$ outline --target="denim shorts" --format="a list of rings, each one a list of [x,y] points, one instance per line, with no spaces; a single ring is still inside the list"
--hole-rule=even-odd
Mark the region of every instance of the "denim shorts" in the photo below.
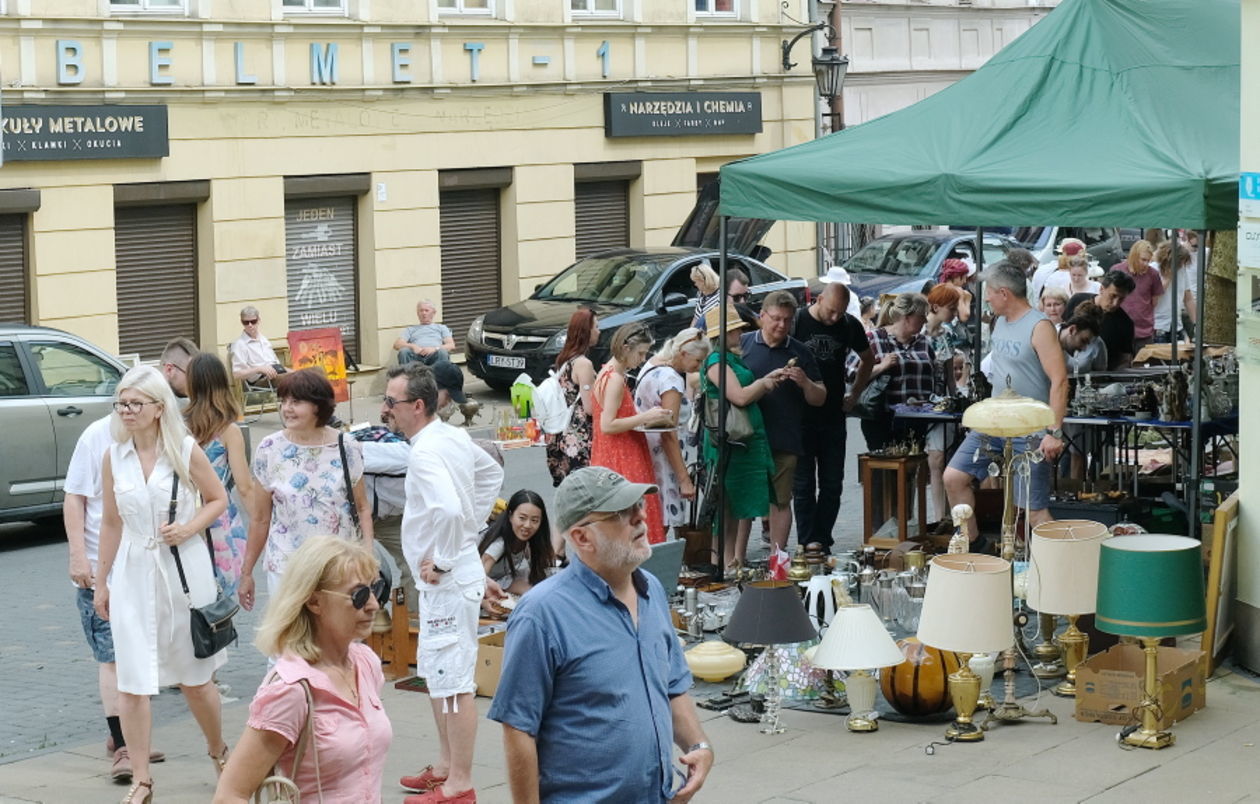
[[[1028,465],[1031,471],[1030,485],[1026,483],[1021,474],[1013,473],[1014,499],[1016,506],[1032,511],[1048,509],[1050,488],[1050,463],[1043,460]],[[981,481],[989,476],[988,471],[991,460],[984,452],[976,461],[976,452],[982,445],[982,435],[974,430],[969,432],[949,463],[949,467],[969,474]],[[1040,444],[1041,434],[1014,439],[1013,451],[1016,456],[1025,453],[1030,443],[1035,450]],[[1005,439],[993,437],[983,437],[987,442],[987,452],[1000,455],[1004,448]],[[1026,463],[1021,461],[1016,464],[1016,471]],[[1028,491],[1028,500],[1024,501],[1026,487]]]
[[[93,606],[94,592],[91,588],[76,590],[77,604],[85,637],[93,652],[93,656],[98,663],[115,663],[114,648],[110,623],[98,616]]]

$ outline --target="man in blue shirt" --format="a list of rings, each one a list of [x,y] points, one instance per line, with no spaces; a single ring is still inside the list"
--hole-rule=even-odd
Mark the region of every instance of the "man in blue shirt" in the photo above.
[[[569,474],[555,492],[556,525],[567,541],[570,565],[535,587],[520,601],[508,623],[503,671],[488,717],[503,724],[509,779],[514,802],[565,801],[687,802],[701,787],[714,760],[688,691],[692,683],[672,622],[665,592],[657,578],[637,568],[651,553],[644,516],[643,494],[658,492],[655,486],[633,483],[604,467],[586,467]],[[672,743],[679,746],[685,772],[672,766]]]

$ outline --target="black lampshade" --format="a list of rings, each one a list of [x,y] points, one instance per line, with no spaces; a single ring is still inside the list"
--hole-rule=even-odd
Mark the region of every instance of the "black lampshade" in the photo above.
[[[773,645],[795,643],[816,639],[818,634],[806,613],[795,584],[785,581],[761,581],[746,585],[725,629],[724,638],[729,642],[762,645]]]

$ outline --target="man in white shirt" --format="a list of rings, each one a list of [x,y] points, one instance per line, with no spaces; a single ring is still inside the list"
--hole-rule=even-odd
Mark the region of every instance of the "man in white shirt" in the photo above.
[[[430,367],[414,363],[390,369],[381,416],[390,419],[412,444],[405,487],[407,497],[402,526],[402,545],[406,563],[419,580],[420,629],[416,671],[426,679],[441,746],[439,760],[416,776],[401,779],[403,786],[422,792],[406,799],[406,804],[443,801],[475,801],[471,770],[478,714],[474,703],[479,607],[483,595],[498,593],[497,585],[488,585],[477,548],[478,534],[499,492],[504,474],[502,468],[463,431],[437,419],[438,386]]]
[[[93,607],[94,588],[97,582],[104,583],[105,579],[96,577],[100,529],[103,507],[102,470],[103,459],[114,439],[110,430],[111,416],[106,416],[89,425],[80,436],[69,463],[64,484],[63,519],[69,545],[69,575],[76,588],[77,605],[85,637],[98,664],[99,691],[110,735],[106,746],[112,757],[111,778],[117,782],[131,781],[132,769],[119,719],[116,666],[110,624],[98,616]],[[164,761],[164,754],[155,751],[150,754],[150,762]]]
[[[284,369],[270,342],[260,331],[260,316],[256,307],[247,304],[240,312],[240,320],[244,331],[229,347],[233,376],[250,384],[274,381],[279,373],[283,373]]]

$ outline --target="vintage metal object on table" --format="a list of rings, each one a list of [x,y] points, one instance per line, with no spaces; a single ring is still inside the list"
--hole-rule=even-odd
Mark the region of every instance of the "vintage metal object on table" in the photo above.
[[[1063,677],[1066,673],[1060,648],[1055,642],[1056,619],[1054,615],[1042,612],[1038,616],[1039,630],[1042,641],[1033,648],[1033,655],[1037,661],[1031,669],[1032,674],[1041,679],[1055,679]]]
[[[788,580],[798,583],[808,581],[813,574],[806,562],[806,558],[803,550],[798,550],[792,559],[790,567],[787,573]]]

